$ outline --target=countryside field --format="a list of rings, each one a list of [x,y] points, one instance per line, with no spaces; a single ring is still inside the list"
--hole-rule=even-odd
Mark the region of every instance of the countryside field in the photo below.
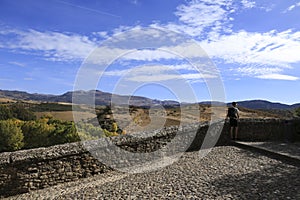
[[[164,108],[161,106],[156,106],[149,108],[134,106],[126,107],[118,106],[114,106],[110,112],[104,110],[109,107],[103,106],[96,106],[95,110],[92,111],[83,105],[75,105],[77,111],[73,111],[72,103],[66,103],[62,102],[58,103],[50,102],[26,101],[18,101],[20,103],[25,107],[33,111],[38,119],[44,116],[51,116],[56,119],[66,121],[74,121],[74,114],[77,120],[88,122],[93,122],[93,124],[98,126],[95,113],[97,114],[102,113],[102,118],[106,121],[115,121],[120,128],[130,134],[141,131],[158,129],[165,126],[169,126],[201,122],[209,121],[212,119],[225,119],[227,112],[227,106],[212,106],[208,104],[188,104],[180,106],[171,106]],[[240,118],[280,118],[281,116],[273,112],[249,109],[240,107]],[[12,99],[6,98],[0,98],[0,103],[4,105],[7,104],[7,105],[16,103],[17,101]]]
[[[160,128],[164,126],[169,126],[201,122],[210,121],[212,116],[215,116],[216,118],[225,119],[227,112],[227,107],[193,104],[180,107],[166,108],[167,109],[157,108],[150,108],[152,109],[137,107],[133,107],[129,109],[122,107],[116,107],[112,109],[112,113],[106,113],[106,118],[111,120],[115,120],[120,128],[128,133],[132,133],[142,131],[150,130],[154,130]],[[53,111],[35,112],[36,116],[39,118],[46,115],[50,115],[57,119],[69,121],[73,121],[73,114],[77,116],[81,120],[87,121],[91,120],[96,117],[93,113],[83,109],[85,111],[73,111],[68,109],[71,109],[71,105],[64,105],[67,111]],[[240,118],[278,118],[281,116],[268,112],[243,108],[240,108]],[[100,112],[105,107],[101,106],[96,108],[96,113]]]

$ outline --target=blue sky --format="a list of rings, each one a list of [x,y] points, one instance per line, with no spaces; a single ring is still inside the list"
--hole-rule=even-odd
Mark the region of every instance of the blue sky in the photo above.
[[[173,99],[191,102],[196,100],[187,94],[184,98],[187,86],[191,88],[198,101],[211,99],[207,82],[216,78],[222,80],[226,102],[253,99],[261,99],[289,104],[300,102],[300,62],[300,0],[240,0],[190,1],[168,0],[113,0],[109,1],[99,0],[82,1],[76,0],[0,0],[0,89],[27,91],[31,93],[61,94],[67,91],[72,91],[80,70],[86,66],[90,57],[96,49],[101,50],[100,56],[104,57],[106,53],[119,54],[120,58],[113,61],[104,73],[100,66],[94,68],[86,78],[102,76],[96,88],[104,91],[140,95],[158,99]],[[183,50],[183,45],[172,46],[167,49],[182,52],[187,58],[195,56],[192,51],[203,50],[212,61],[219,74],[205,73],[211,68],[203,67],[201,76],[191,65],[187,60],[175,56],[171,53],[157,49],[140,50],[136,49],[132,54],[122,54],[123,50],[129,51],[133,49],[128,42],[126,47],[114,48],[114,51],[106,51],[103,44],[108,40],[122,36],[132,29],[148,30],[148,28],[167,30],[173,33],[192,40],[199,46],[195,49],[193,45],[188,47],[188,52]],[[135,35],[137,40],[145,38],[146,33],[140,30],[139,35]],[[169,40],[165,35],[160,35],[160,39]],[[221,100],[217,97],[211,100]]]

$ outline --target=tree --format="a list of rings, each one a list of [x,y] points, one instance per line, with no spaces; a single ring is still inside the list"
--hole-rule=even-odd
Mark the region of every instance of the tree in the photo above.
[[[55,127],[51,125],[47,124],[47,120],[40,120],[36,121],[25,121],[22,127],[22,131],[24,135],[24,138],[25,148],[30,148],[45,147],[51,145],[51,141],[49,138],[51,134],[55,129]]]
[[[11,106],[11,110],[13,117],[21,120],[27,121],[31,120],[35,120],[36,118],[35,114],[31,111],[25,108],[25,105],[21,103],[16,103],[12,105]]]
[[[11,110],[5,105],[0,105],[0,120],[5,120],[13,118],[13,116]]]
[[[76,124],[77,132],[81,139],[82,140],[91,140],[98,139],[102,137],[105,137],[105,133],[104,135],[102,128],[98,127],[100,126],[95,126],[92,124],[90,123],[80,122]]]
[[[55,128],[54,130],[49,137],[50,137],[51,143],[51,145],[66,143],[77,142],[75,141],[80,141],[80,138],[76,130],[74,122],[55,120],[51,120],[52,123],[51,123]]]
[[[295,108],[295,112],[298,117],[300,117],[300,108],[299,106],[296,110]]]
[[[0,121],[0,150],[1,152],[6,151],[13,151],[21,149],[24,145],[23,140],[24,137],[22,133],[21,129],[18,125],[18,121],[14,120],[6,120],[4,121]]]

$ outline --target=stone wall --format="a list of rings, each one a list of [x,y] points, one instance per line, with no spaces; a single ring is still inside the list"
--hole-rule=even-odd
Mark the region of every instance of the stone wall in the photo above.
[[[242,119],[239,123],[239,136],[240,140],[247,141],[283,141],[287,142],[300,141],[300,120],[298,119],[289,120],[277,119]],[[229,129],[228,125],[224,127],[224,130]]]
[[[162,130],[145,133],[140,133],[134,136],[127,135],[111,138],[113,139],[104,138],[96,141],[92,141],[81,143],[75,143],[52,146],[52,147],[1,153],[0,156],[0,197],[8,196],[26,192],[33,190],[47,187],[61,183],[75,180],[112,170],[109,166],[115,167],[112,165],[104,165],[110,160],[118,160],[116,164],[120,167],[132,166],[132,163],[142,160],[138,155],[142,155],[146,163],[148,155],[150,160],[152,156],[162,157],[171,155],[177,152],[198,150],[201,146],[204,148],[212,146],[218,137],[217,145],[225,145],[230,144],[229,135],[229,126],[226,122],[220,137],[217,131],[217,127],[224,125],[220,122],[213,124],[209,127],[207,122],[201,125],[196,124],[185,127],[169,127]],[[245,120],[245,119],[240,121],[239,139],[247,141],[284,140],[294,141],[296,140],[300,141],[300,131],[298,131],[299,120],[289,121],[270,119]],[[129,152],[135,153],[136,157],[131,157],[130,160],[118,156],[123,149]],[[101,162],[93,156],[103,154],[107,162]],[[119,147],[116,151],[112,151],[112,142]],[[205,138],[208,127],[211,135],[210,139]],[[204,139],[206,139],[205,145],[202,146]],[[171,141],[173,145],[169,145]]]

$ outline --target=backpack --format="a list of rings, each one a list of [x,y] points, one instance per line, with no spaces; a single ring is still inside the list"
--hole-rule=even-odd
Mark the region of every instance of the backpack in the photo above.
[[[237,118],[236,113],[236,109],[234,107],[230,107],[229,109],[228,107],[228,112],[227,116],[230,118]]]

